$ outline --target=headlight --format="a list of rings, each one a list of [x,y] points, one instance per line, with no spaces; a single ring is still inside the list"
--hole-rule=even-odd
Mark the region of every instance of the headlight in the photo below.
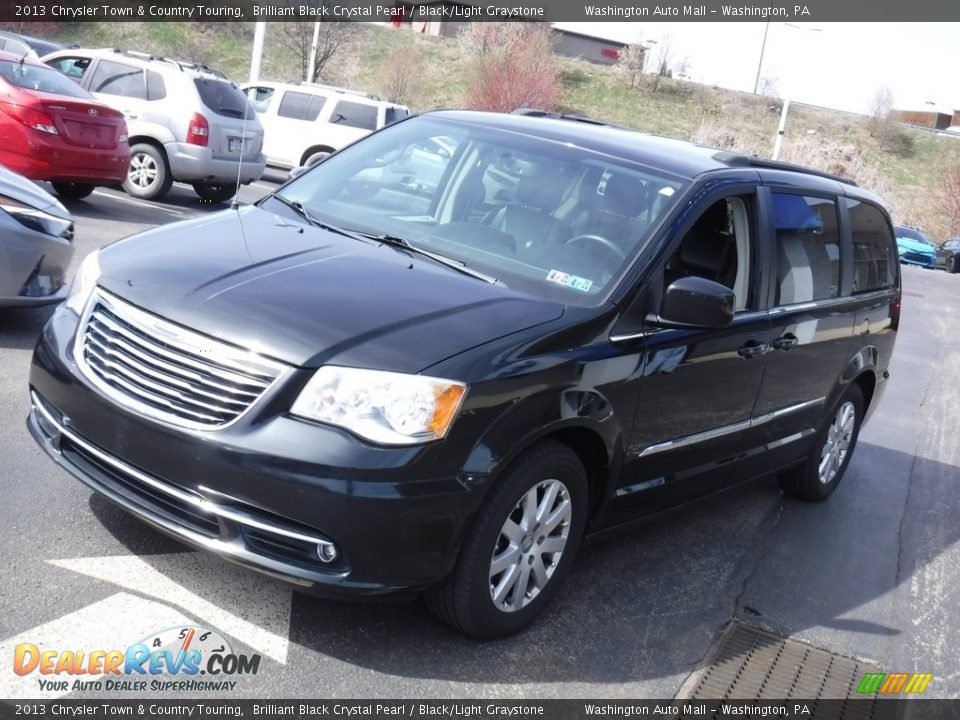
[[[99,264],[99,251],[93,251],[81,263],[73,280],[65,304],[67,308],[80,315],[98,281],[101,272]]]
[[[466,392],[466,385],[458,382],[416,375],[331,366],[319,369],[305,386],[291,408],[291,413],[301,417],[342,427],[374,442],[392,445],[409,445],[444,438],[456,416]]]
[[[72,226],[72,222],[68,219],[61,218],[8,197],[0,195],[0,208],[24,226],[39,232],[60,238]]]

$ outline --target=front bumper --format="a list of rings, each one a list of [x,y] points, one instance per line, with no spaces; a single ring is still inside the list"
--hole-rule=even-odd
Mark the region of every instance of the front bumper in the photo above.
[[[901,263],[931,268],[935,266],[936,261],[936,257],[908,251],[900,255],[899,258]]]
[[[423,448],[374,448],[332,428],[304,423],[270,410],[278,398],[265,396],[254,411],[231,427],[212,432],[177,429],[133,414],[101,395],[81,374],[71,355],[77,320],[73,313],[60,307],[46,325],[35,352],[30,381],[32,406],[28,421],[31,434],[52,459],[95,490],[152,525],[187,543],[322,596],[341,598],[412,594],[441,580],[455,564],[463,532],[479,503],[481,487],[450,478],[429,479]],[[325,561],[316,553],[328,543],[336,547],[336,559]]]
[[[248,158],[238,162],[239,158],[215,159],[210,148],[176,142],[164,144],[172,175],[176,181],[186,182],[237,183],[239,163],[239,180],[242,185],[258,180],[265,170],[266,160],[262,152],[253,158]]]

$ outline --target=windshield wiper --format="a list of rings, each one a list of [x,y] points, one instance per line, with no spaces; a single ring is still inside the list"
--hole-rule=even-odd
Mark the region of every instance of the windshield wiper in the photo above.
[[[362,242],[369,243],[371,238],[364,234],[355,232],[326,222],[313,215],[304,205],[301,201],[291,200],[282,195],[275,193],[272,197],[278,200],[298,213],[304,219],[313,226],[351,238]]]
[[[502,282],[496,278],[471,268],[461,261],[412,245],[409,241],[401,237],[388,234],[382,234],[366,233],[357,231],[357,233],[377,242],[406,250],[422,255],[461,273],[484,281],[492,284],[504,286]]]

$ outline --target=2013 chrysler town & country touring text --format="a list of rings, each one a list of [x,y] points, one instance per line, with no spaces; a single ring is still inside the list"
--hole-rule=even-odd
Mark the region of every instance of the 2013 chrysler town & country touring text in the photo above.
[[[255,204],[144,232],[87,257],[65,302],[51,317],[36,348],[30,379],[32,435],[53,459],[93,488],[141,518],[186,542],[328,597],[426,593],[437,615],[476,637],[498,637],[525,626],[550,600],[585,537],[753,478],[778,472],[788,493],[815,501],[831,494],[846,470],[864,417],[879,404],[899,320],[900,277],[890,218],[874,196],[834,177],[656,137],[567,119],[439,111],[399,122],[332,156]],[[419,148],[448,147],[426,184],[391,170]]]

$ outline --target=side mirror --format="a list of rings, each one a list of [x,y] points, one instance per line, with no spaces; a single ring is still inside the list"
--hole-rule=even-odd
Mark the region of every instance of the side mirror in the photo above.
[[[689,276],[677,280],[668,287],[662,302],[660,314],[649,318],[654,324],[666,327],[694,327],[718,329],[727,327],[733,322],[736,297],[733,291],[727,287],[716,282],[699,277]]]

